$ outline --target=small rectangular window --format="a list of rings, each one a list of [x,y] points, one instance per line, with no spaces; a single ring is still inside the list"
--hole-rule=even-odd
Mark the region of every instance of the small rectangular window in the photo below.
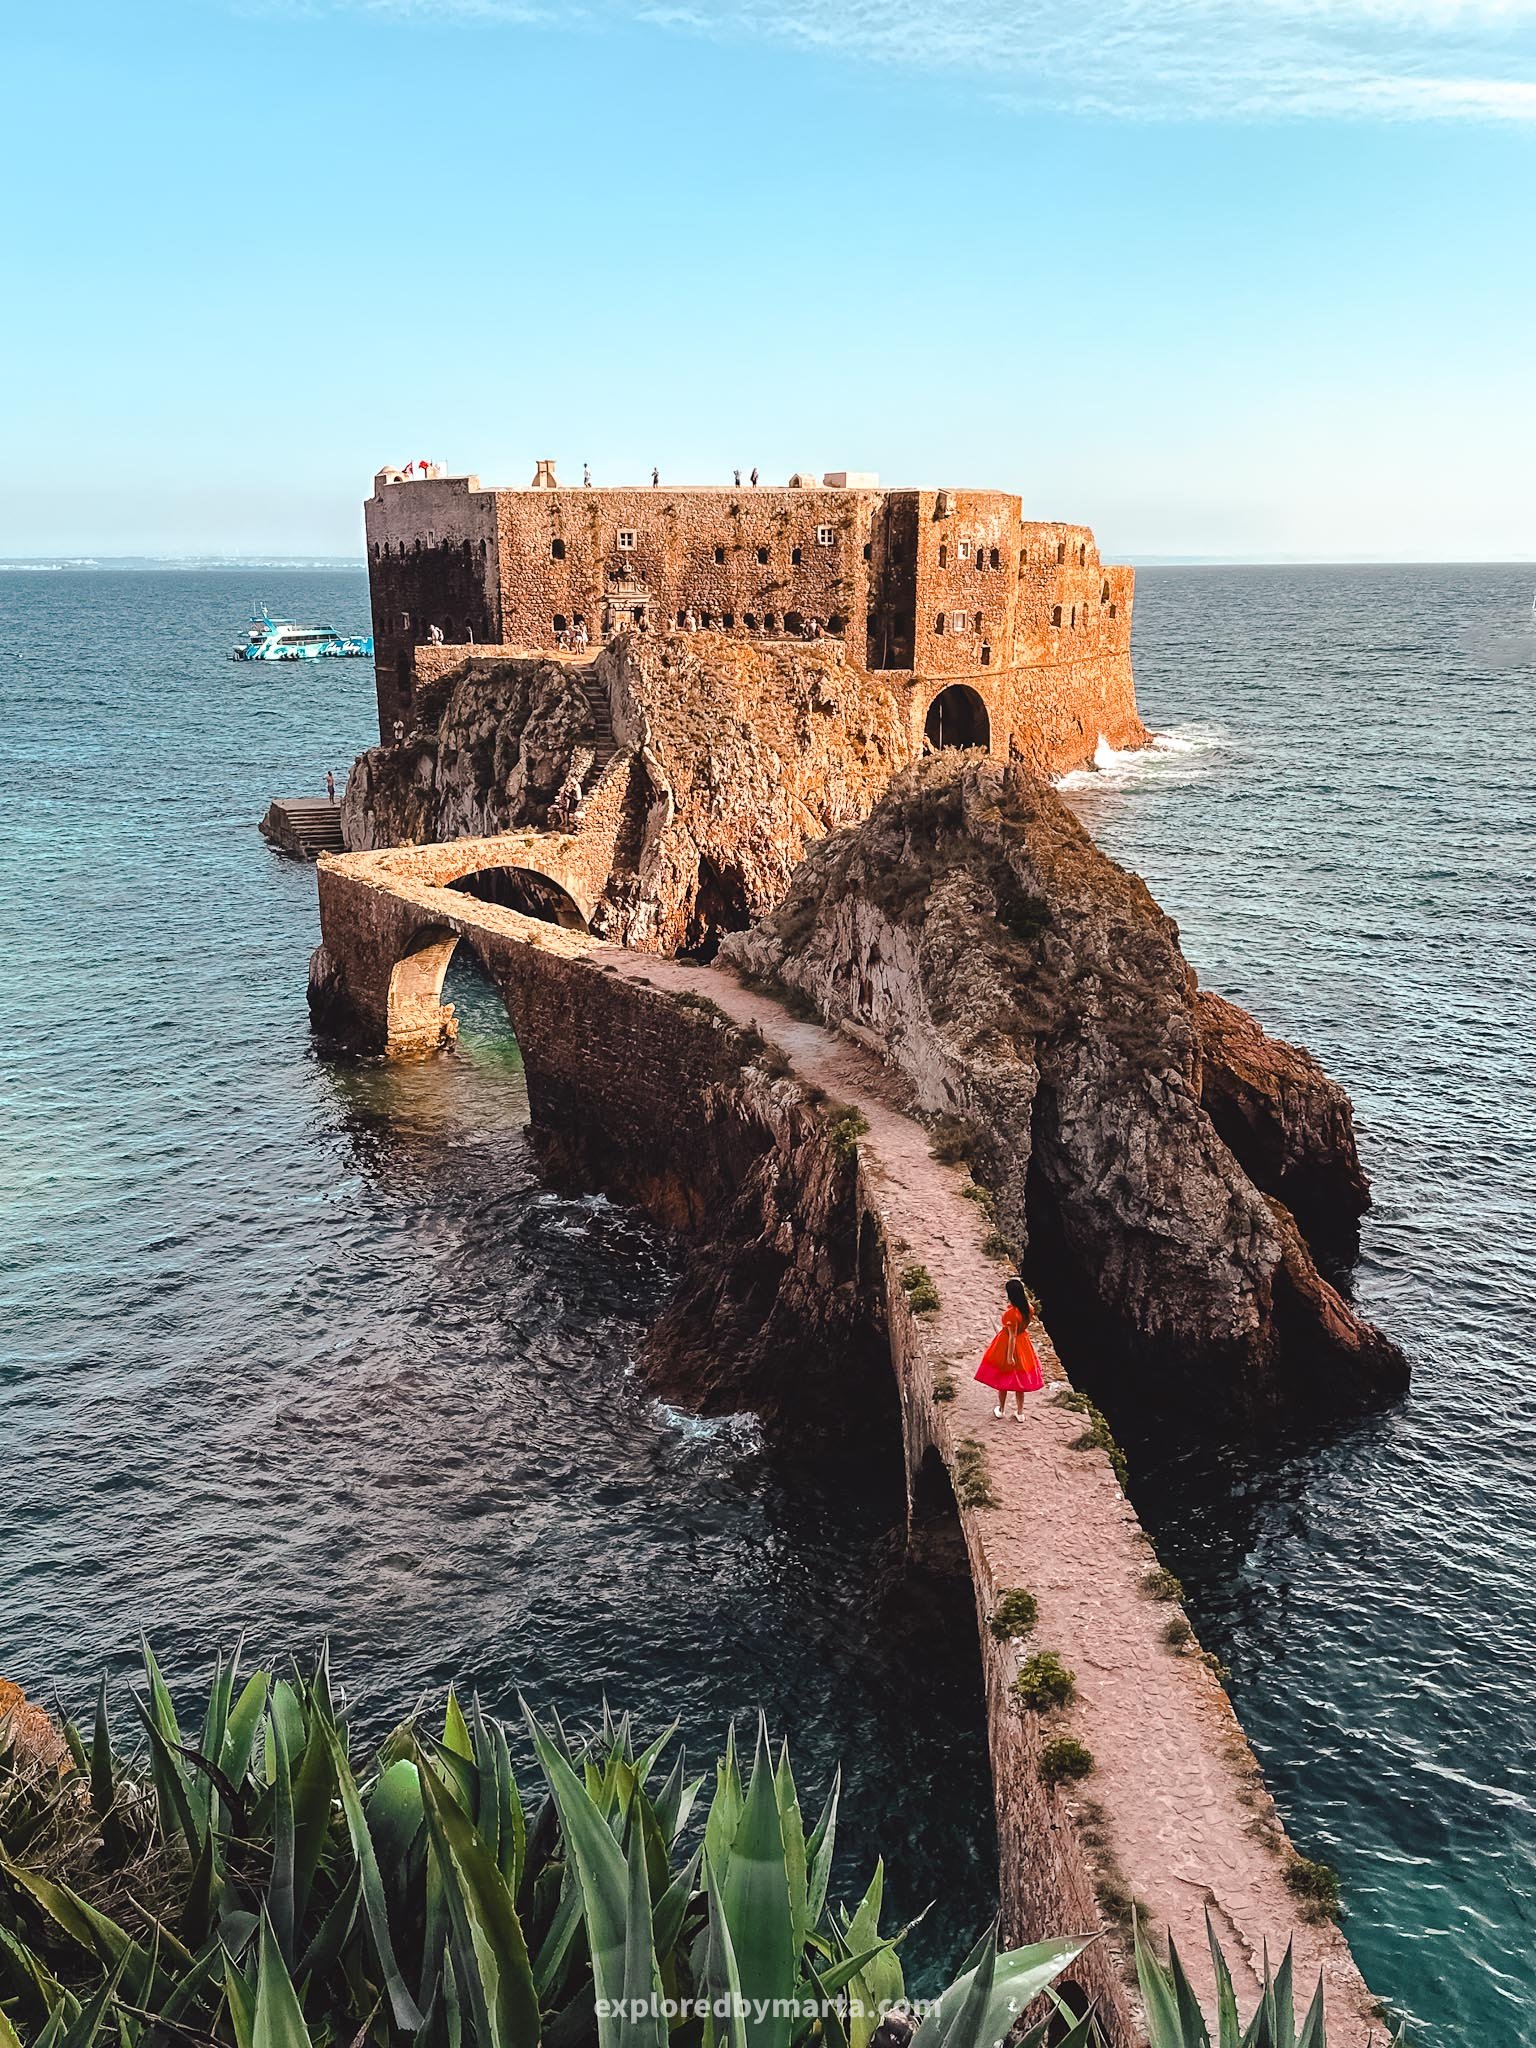
[[[951,615],[950,629],[953,633],[964,634],[968,633],[972,630],[971,615],[965,612],[956,612]]]
[[[816,530],[816,540],[819,545],[829,546],[835,542],[835,528],[830,525],[819,525]]]
[[[637,544],[637,532],[632,529],[619,529],[617,537],[617,546],[622,551],[633,551]]]
[[[967,540],[960,540],[957,549],[958,560],[962,562],[969,560],[971,556],[971,543]]]

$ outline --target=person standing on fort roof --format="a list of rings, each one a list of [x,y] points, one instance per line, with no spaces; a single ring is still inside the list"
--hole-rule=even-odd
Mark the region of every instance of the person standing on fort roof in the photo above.
[[[1005,1415],[1008,1393],[1015,1394],[1015,1419],[1023,1419],[1023,1393],[1041,1390],[1044,1383],[1043,1372],[1026,1327],[1032,1317],[1032,1308],[1022,1280],[1012,1276],[1006,1286],[1007,1304],[1000,1329],[985,1353],[974,1378],[997,1391],[998,1399],[993,1415],[1000,1420]]]
[[[733,480],[735,487],[739,488],[741,484],[741,472],[739,466],[733,470]]]
[[[758,470],[755,465],[750,472],[750,485],[755,488],[758,484],[759,476]]]
[[[583,487],[590,488],[592,483],[590,468],[588,464],[584,462],[583,467]]]
[[[653,465],[651,477],[652,488],[659,486],[659,468]]]

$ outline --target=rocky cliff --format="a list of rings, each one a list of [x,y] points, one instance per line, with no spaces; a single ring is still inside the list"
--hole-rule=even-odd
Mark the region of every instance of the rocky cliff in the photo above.
[[[627,765],[626,814],[609,880],[591,921],[593,930],[628,945],[669,951],[708,948],[720,930],[738,929],[782,900],[792,871],[808,844],[864,815],[914,750],[891,689],[844,660],[837,642],[757,646],[722,634],[617,640],[588,661],[554,656],[472,656],[418,695],[418,722],[401,747],[369,749],[354,765],[343,803],[343,827],[349,851],[488,834],[530,826],[577,830],[592,803],[601,802],[620,763]]]
[[[1046,783],[975,760],[932,763],[902,778],[864,824],[828,839],[803,860],[781,910],[723,945],[725,961],[803,1000],[907,1074],[924,1109],[953,1118],[949,1142],[964,1143],[1040,1290],[1069,1366],[1113,1393],[1261,1422],[1286,1410],[1359,1408],[1406,1383],[1403,1356],[1323,1279],[1301,1226],[1325,1231],[1331,1252],[1366,1200],[1346,1098],[1304,1053],[1269,1040],[1240,1010],[1200,993],[1171,923],[1142,883],[1102,855]]]

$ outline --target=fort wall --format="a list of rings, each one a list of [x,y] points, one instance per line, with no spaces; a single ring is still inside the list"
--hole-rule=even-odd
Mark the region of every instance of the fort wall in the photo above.
[[[1036,762],[1043,752],[1035,721],[1044,710],[1056,745],[1094,710],[1105,737],[1118,746],[1138,743],[1130,658],[1134,576],[1129,567],[1104,565],[1089,528],[1023,519],[1019,498],[997,491],[814,486],[482,490],[474,477],[401,480],[382,472],[366,510],[381,736],[389,739],[397,719],[409,726],[429,641],[551,652],[578,631],[594,646],[622,634],[706,630],[754,640],[794,639],[813,629],[838,640],[855,666],[888,676],[921,745],[932,700],[947,683],[976,689],[988,709],[985,745]]]

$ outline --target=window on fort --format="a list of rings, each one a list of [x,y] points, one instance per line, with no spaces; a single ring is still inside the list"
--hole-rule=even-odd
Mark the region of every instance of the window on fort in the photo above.
[[[971,559],[971,543],[967,540],[961,540],[958,544],[957,551],[958,561],[963,563]]]
[[[978,611],[974,616],[973,630],[979,635],[983,629],[983,614]]]
[[[942,636],[945,630],[945,615],[941,613],[936,616],[933,630],[936,635]]]
[[[552,620],[552,628],[557,635],[567,631],[567,620],[564,614],[554,614]]]
[[[804,622],[803,615],[797,611],[791,610],[784,615],[784,628],[787,633],[798,634],[803,630]]]
[[[1086,565],[1086,544],[1080,544],[1079,549],[1079,559],[1080,565]]]
[[[408,634],[411,630],[411,614],[408,612],[403,612],[400,616],[400,631]]]
[[[756,551],[756,558],[759,564],[766,565],[769,561],[770,557],[768,548],[764,547],[759,547]]]
[[[841,637],[846,631],[846,621],[840,614],[832,613],[827,622],[827,632],[834,637]]]
[[[971,629],[971,618],[969,613],[963,612],[956,612],[951,615],[950,624],[950,632],[957,634],[967,634]]]
[[[1028,552],[1027,548],[1021,548],[1019,554],[1019,568],[1021,572],[1026,568],[1028,561]]]
[[[819,525],[816,530],[816,539],[818,544],[824,546],[833,545],[835,540],[835,528],[830,525]]]
[[[792,566],[797,566],[801,564],[802,558],[802,549],[798,546],[794,546],[791,551],[791,562]]]
[[[992,569],[997,569],[1000,565],[1000,551],[996,548],[992,548],[989,553],[989,564]]]
[[[1075,628],[1077,621],[1077,605],[1071,606],[1070,621],[1070,625]]]
[[[1062,607],[1058,604],[1053,607],[1051,618],[1051,626],[1059,628],[1062,624]]]
[[[728,611],[722,614],[722,625],[725,630],[729,631],[734,629],[736,621],[734,613]]]
[[[1116,603],[1111,602],[1109,609],[1109,616],[1112,620],[1117,617],[1118,608]]]
[[[948,545],[941,543],[938,549],[937,564],[938,568],[942,570],[948,568]]]
[[[1107,580],[1105,580],[1101,589],[1101,597],[1100,602],[1106,604],[1109,602],[1110,590]]]
[[[869,561],[872,557],[872,543],[864,544],[862,552],[864,560]]]
[[[550,544],[550,558],[558,561],[565,559],[566,549],[564,540],[560,538],[553,538]]]
[[[743,615],[743,624],[745,629],[749,631],[758,631],[759,623],[758,616],[749,612]]]
[[[992,651],[990,645],[984,643],[980,652],[980,657],[982,665],[990,665],[992,655]]]
[[[632,529],[619,529],[617,536],[617,546],[622,551],[633,551],[637,544],[637,532]]]
[[[1066,556],[1066,543],[1063,541],[1058,543],[1057,554],[1057,560],[1058,564],[1064,564]]]
[[[723,565],[726,560],[726,551],[724,546],[716,546],[713,551],[713,556],[715,563]]]
[[[764,614],[763,623],[763,629],[765,633],[773,633],[776,629],[776,621],[774,613]]]

